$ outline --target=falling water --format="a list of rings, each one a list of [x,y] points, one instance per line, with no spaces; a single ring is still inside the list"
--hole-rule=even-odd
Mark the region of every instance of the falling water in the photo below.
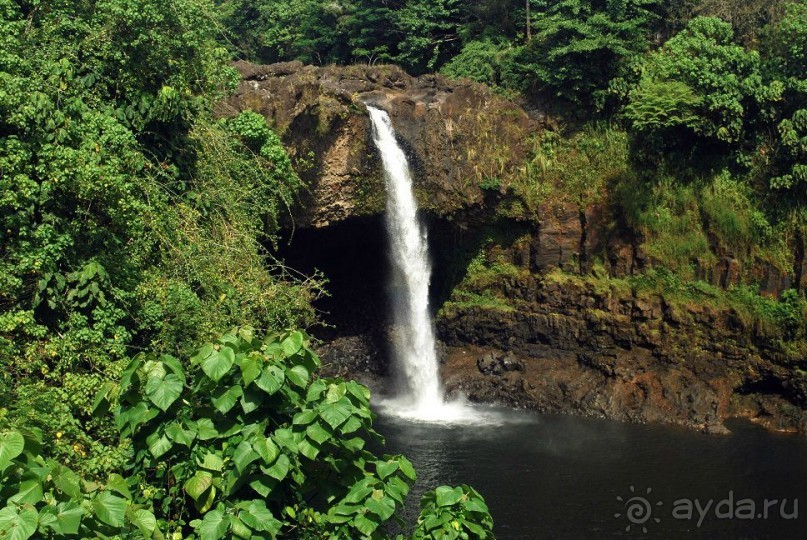
[[[411,408],[424,413],[435,411],[441,407],[443,402],[438,373],[434,331],[429,311],[429,287],[431,270],[425,226],[419,222],[407,158],[397,142],[390,118],[386,112],[372,107],[368,107],[372,121],[374,139],[382,159],[387,190],[387,226],[394,272],[393,315],[397,333],[394,340],[395,354],[405,376]]]
[[[474,422],[485,417],[459,401],[445,403],[439,377],[435,335],[429,308],[429,289],[431,269],[426,230],[418,218],[412,180],[406,156],[397,142],[390,117],[385,111],[368,106],[373,128],[374,141],[381,155],[387,192],[387,226],[393,266],[393,318],[396,330],[393,342],[395,360],[402,369],[407,389],[406,393],[393,400],[382,403],[382,407],[396,415],[422,421]]]

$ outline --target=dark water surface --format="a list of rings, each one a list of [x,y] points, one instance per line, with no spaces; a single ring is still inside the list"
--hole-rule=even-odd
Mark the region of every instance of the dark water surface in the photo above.
[[[422,492],[441,484],[471,484],[481,492],[491,509],[498,539],[585,538],[751,538],[794,539],[807,538],[807,440],[802,436],[772,434],[745,422],[730,423],[730,436],[711,436],[671,427],[625,424],[611,421],[564,416],[547,416],[514,411],[505,413],[510,422],[497,426],[444,426],[412,423],[391,417],[379,416],[376,427],[387,439],[386,452],[406,454],[420,474],[407,509],[407,519],[413,521],[419,511],[416,504]],[[650,515],[639,505],[645,501],[622,502],[641,495],[651,506]],[[703,510],[712,501],[700,525],[695,498]],[[793,515],[797,498],[798,518],[785,520],[781,515],[783,498],[785,517]],[[631,522],[626,514],[630,506],[639,511]],[[767,519],[763,512],[766,498],[769,502]],[[692,519],[685,519],[691,507]]]

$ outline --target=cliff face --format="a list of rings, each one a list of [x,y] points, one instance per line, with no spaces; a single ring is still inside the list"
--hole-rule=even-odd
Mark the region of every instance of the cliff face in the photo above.
[[[484,196],[480,184],[510,174],[525,158],[525,142],[533,124],[522,109],[480,85],[469,82],[452,82],[435,75],[413,78],[394,66],[315,67],[294,63],[259,66],[242,62],[235,65],[244,77],[235,95],[219,108],[218,114],[228,116],[244,110],[252,110],[263,114],[287,145],[308,190],[295,211],[295,225],[302,227],[325,227],[352,217],[383,213],[385,199],[379,159],[374,148],[366,104],[375,105],[389,112],[400,140],[413,166],[416,194],[421,207],[443,217],[482,203]]]
[[[497,302],[461,302],[441,311],[437,321],[438,337],[449,346],[443,353],[443,375],[448,389],[481,401],[498,401],[535,409],[597,415],[621,420],[674,423],[713,432],[724,432],[723,420],[734,415],[752,418],[773,429],[807,431],[807,351],[789,349],[730,308],[717,308],[697,302],[683,303],[623,286],[606,286],[591,277],[596,258],[610,278],[634,277],[655,265],[643,252],[641,237],[619,224],[607,204],[582,209],[572,203],[542,207],[537,222],[503,221],[495,216],[497,189],[526,162],[529,136],[542,128],[542,121],[481,85],[430,76],[412,78],[396,67],[314,67],[293,63],[264,66],[239,63],[243,79],[237,93],[218,110],[225,117],[247,109],[260,112],[281,135],[309,189],[294,210],[294,226],[305,229],[305,246],[284,255],[300,270],[324,270],[334,293],[324,310],[338,317],[327,321],[339,331],[322,334],[330,340],[321,351],[332,372],[377,381],[389,369],[383,353],[386,328],[383,288],[385,260],[380,232],[362,232],[362,227],[380,228],[386,193],[365,104],[377,105],[390,113],[401,143],[413,165],[417,200],[431,220],[430,237],[435,258],[436,308],[452,294],[461,278],[447,268],[455,265],[463,276],[473,254],[483,245],[500,252],[517,273],[493,279],[471,295],[478,299],[493,293]],[[722,289],[738,282],[740,263],[754,268],[764,294],[775,296],[791,285],[807,286],[807,268],[803,238],[796,238],[793,273],[716,252],[717,265],[697,269],[700,278]],[[489,235],[487,228],[496,219],[508,240]]]
[[[653,294],[602,286],[571,276],[553,274],[543,277],[525,274],[502,281],[500,293],[513,307],[501,308],[470,307],[451,311],[438,319],[439,336],[452,348],[444,368],[447,388],[481,401],[501,401],[539,410],[597,415],[620,420],[673,423],[713,432],[725,432],[722,421],[733,416],[748,417],[776,430],[807,431],[807,384],[798,355],[787,354],[774,340],[769,340],[736,312],[696,304],[682,305]]]

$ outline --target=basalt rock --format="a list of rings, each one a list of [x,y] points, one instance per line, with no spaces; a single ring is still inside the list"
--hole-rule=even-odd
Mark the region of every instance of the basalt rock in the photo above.
[[[504,300],[509,309],[473,305],[447,310],[437,322],[439,336],[448,346],[439,355],[447,390],[481,401],[497,401],[515,406],[643,422],[668,422],[713,432],[724,432],[723,420],[732,416],[750,417],[773,429],[807,431],[807,354],[787,352],[737,313],[694,303],[686,305],[613,287],[602,290],[579,278],[560,283],[549,278],[556,268],[572,274],[603,273],[619,278],[642,273],[656,264],[643,248],[641,233],[630,229],[605,202],[582,208],[576,204],[543,204],[536,222],[511,222],[500,228],[512,232],[513,242],[485,248],[509,252],[504,258],[525,274],[487,284],[490,293]],[[218,107],[218,116],[231,116],[248,109],[262,114],[283,139],[307,188],[293,212],[294,227],[307,229],[309,252],[338,251],[329,274],[334,301],[353,302],[350,310],[327,306],[337,319],[327,321],[340,328],[320,350],[328,375],[355,377],[378,388],[390,374],[384,332],[374,332],[366,319],[384,322],[378,311],[388,309],[380,294],[355,294],[364,288],[352,278],[340,281],[340,275],[363,276],[349,264],[381,268],[383,236],[378,231],[386,199],[380,160],[373,146],[367,104],[387,109],[412,166],[418,203],[440,227],[430,227],[432,249],[443,301],[458,283],[447,269],[458,251],[479,252],[479,245],[458,246],[464,239],[472,239],[494,218],[497,180],[504,186],[527,160],[529,135],[542,128],[544,120],[476,83],[450,81],[434,74],[415,78],[392,66],[313,67],[294,62],[264,66],[236,63],[243,79],[235,95]],[[763,294],[778,296],[788,287],[807,289],[805,238],[792,239],[793,261],[784,269],[712,246],[714,256],[698,263],[697,276],[720,288],[757,281]],[[305,271],[324,267],[312,254],[302,253],[294,266]],[[375,249],[373,256],[343,256]],[[355,311],[367,311],[368,316],[352,316]]]
[[[807,425],[807,378],[800,375],[806,366],[804,358],[781,349],[775,339],[767,340],[759,332],[747,327],[736,313],[695,304],[683,307],[656,296],[637,296],[634,291],[602,290],[582,280],[555,281],[530,275],[522,277],[512,290],[521,292],[513,297],[514,310],[475,307],[453,310],[438,320],[438,334],[451,347],[443,372],[448,391],[461,392],[477,401],[496,401],[539,410],[594,415],[626,421],[673,423],[715,433],[724,433],[723,420],[736,416],[748,417],[773,429],[790,431],[801,430]],[[501,358],[518,358],[519,369],[502,369]]]
[[[218,116],[231,116],[245,110],[255,111],[266,117],[269,123],[282,137],[308,189],[294,212],[295,225],[303,227],[323,227],[353,217],[377,214],[384,211],[385,194],[379,158],[373,148],[371,128],[366,109],[367,104],[385,109],[391,116],[399,139],[413,166],[415,190],[420,207],[438,215],[444,216],[484,204],[484,191],[478,186],[486,180],[501,180],[523,163],[526,153],[527,134],[537,128],[522,108],[495,94],[485,86],[467,81],[451,81],[435,74],[414,78],[395,66],[313,67],[294,62],[263,66],[238,61],[235,66],[244,77],[236,93],[218,108]]]

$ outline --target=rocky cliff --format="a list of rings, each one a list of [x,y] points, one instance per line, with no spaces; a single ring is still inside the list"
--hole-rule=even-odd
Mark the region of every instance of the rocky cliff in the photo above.
[[[539,410],[596,415],[621,420],[674,423],[712,432],[725,432],[722,421],[730,417],[748,417],[774,430],[807,431],[807,382],[803,357],[784,350],[780,343],[730,309],[718,309],[709,305],[668,300],[662,296],[555,272],[541,277],[525,273],[502,280],[499,293],[509,303],[498,307],[473,306],[445,311],[438,320],[439,335],[451,348],[444,367],[447,388],[480,401],[499,401]]]
[[[768,332],[733,308],[706,301],[688,301],[632,286],[626,279],[641,275],[655,264],[644,252],[640,235],[620,224],[607,202],[583,209],[573,204],[544,205],[537,221],[515,221],[495,213],[502,192],[494,188],[518,173],[528,155],[527,140],[548,121],[472,82],[451,82],[439,76],[411,77],[393,66],[314,67],[293,63],[264,66],[238,63],[243,79],[237,93],[218,110],[222,116],[249,109],[262,113],[283,138],[308,189],[293,213],[298,239],[283,256],[301,271],[322,270],[331,280],[332,297],[321,306],[333,328],[324,331],[323,357],[332,373],[357,376],[376,385],[389,370],[384,360],[386,302],[382,291],[386,264],[381,216],[385,205],[384,185],[365,107],[370,103],[390,112],[400,141],[413,164],[417,199],[429,218],[431,247],[435,257],[434,304],[441,308],[437,322],[439,336],[448,346],[442,353],[446,388],[481,401],[497,401],[540,410],[595,415],[629,421],[674,423],[712,432],[724,432],[723,420],[734,415],[752,418],[772,429],[807,432],[807,351],[803,345],[783,343],[780,332]],[[717,253],[717,264],[696,269],[700,278],[723,290],[738,281],[740,263],[756,272],[763,292],[774,297],[789,286],[807,286],[804,239],[795,238],[792,271],[736,260],[732,253]],[[483,244],[511,269],[463,290],[471,301],[444,302],[455,295],[472,259]]]
[[[285,142],[308,189],[295,210],[295,224],[300,227],[326,227],[352,217],[377,214],[383,211],[385,200],[379,160],[372,144],[372,133],[365,105],[370,104],[386,109],[393,120],[397,134],[413,165],[416,194],[421,207],[443,217],[483,203],[484,194],[479,185],[509,174],[525,160],[527,135],[536,127],[524,110],[481,85],[469,82],[450,82],[441,76],[430,75],[414,78],[395,66],[313,67],[294,62],[263,67],[239,61],[236,66],[243,78],[235,95],[219,107],[218,115],[229,116],[243,110],[252,110],[263,114]]]

